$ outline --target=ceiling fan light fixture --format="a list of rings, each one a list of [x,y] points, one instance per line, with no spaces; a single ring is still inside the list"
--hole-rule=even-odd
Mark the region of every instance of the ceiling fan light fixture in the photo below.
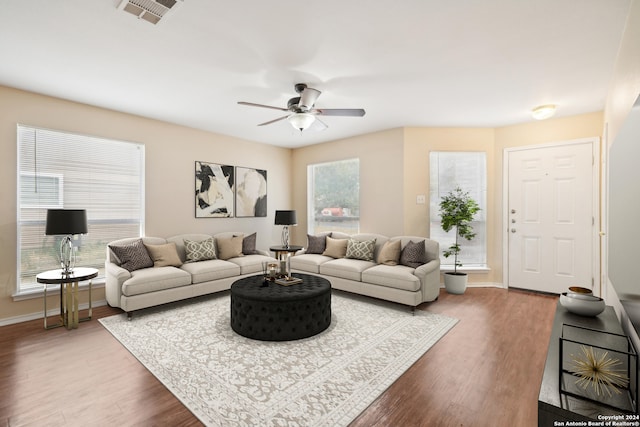
[[[308,113],[294,113],[287,118],[288,122],[297,130],[301,131],[301,132],[305,130],[311,126],[315,120],[315,115]]]
[[[543,120],[552,117],[555,113],[556,105],[552,104],[542,105],[534,108],[531,112],[534,119],[539,120]]]

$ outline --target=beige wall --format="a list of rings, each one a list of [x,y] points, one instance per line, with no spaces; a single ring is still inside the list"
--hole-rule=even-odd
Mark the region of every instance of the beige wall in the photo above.
[[[360,231],[390,235],[401,235],[404,229],[403,218],[403,129],[392,129],[379,132],[296,149],[293,151],[292,168],[293,192],[292,196],[293,204],[292,208],[297,210],[298,218],[298,226],[292,228],[292,240],[295,244],[306,245],[307,221],[306,197],[307,189],[307,165],[354,158],[360,158]]]
[[[252,142],[71,102],[0,86],[0,144],[2,155],[0,159],[0,277],[0,322],[4,319],[30,315],[42,310],[42,299],[13,301],[12,295],[15,289],[16,241],[16,123],[135,142],[145,143],[146,165],[146,235],[166,237],[185,232],[215,233],[221,231],[257,232],[258,247],[264,249],[279,241],[279,231],[273,225],[275,208],[290,204],[291,150]],[[268,171],[268,218],[198,219],[194,217],[194,165],[196,160],[264,169]],[[100,288],[94,295],[94,300],[104,300],[104,292]],[[57,306],[55,301],[52,297],[51,306]]]
[[[640,94],[640,0],[632,0],[625,29],[616,61],[611,85],[607,95],[604,114],[606,142],[607,147],[620,143],[626,143],[637,144],[639,136],[621,141],[617,137],[622,129],[634,103]],[[640,344],[640,339],[629,321],[625,311],[622,307],[608,275],[606,262],[603,271],[606,283],[605,293],[607,304],[614,306],[627,332],[632,338],[636,347]],[[630,182],[629,193],[634,201],[639,198],[637,183],[638,171],[630,171]],[[638,227],[629,227],[629,234],[630,241],[638,242]],[[606,235],[602,245],[608,246]],[[610,248],[609,252],[614,252],[616,248]]]

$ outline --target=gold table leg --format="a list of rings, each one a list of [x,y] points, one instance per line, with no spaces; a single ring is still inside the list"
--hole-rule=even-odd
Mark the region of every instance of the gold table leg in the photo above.
[[[47,309],[47,285],[45,282],[44,287],[44,329],[51,329],[59,327],[64,325],[63,316],[63,294],[62,285],[60,285],[60,295],[59,293],[60,301],[60,309],[59,322],[55,324],[51,325],[47,325],[47,318],[48,314]]]

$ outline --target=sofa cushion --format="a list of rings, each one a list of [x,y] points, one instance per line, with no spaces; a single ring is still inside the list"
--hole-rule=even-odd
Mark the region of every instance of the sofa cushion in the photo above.
[[[398,265],[401,251],[401,241],[399,240],[385,242],[380,251],[377,261],[380,264],[389,265],[393,266],[394,265]]]
[[[348,239],[335,239],[327,236],[326,241],[326,248],[322,255],[328,256],[334,258],[341,258],[345,257],[348,243]]]
[[[240,266],[228,261],[216,259],[217,260],[208,260],[191,263],[185,263],[180,268],[191,275],[191,279],[194,284],[199,283],[236,276],[240,275]]]
[[[217,246],[218,250],[218,258],[222,260],[227,260],[231,258],[243,256],[242,245],[243,239],[243,235],[235,235],[237,236],[225,237],[220,237],[216,239]]]
[[[258,273],[262,274],[263,270],[262,263],[265,262],[277,263],[276,259],[265,255],[257,254],[247,255],[241,257],[237,257],[229,259],[228,262],[235,264],[240,267],[240,274],[245,274]]]
[[[402,250],[400,257],[400,264],[410,267],[416,268],[421,265],[427,262],[425,246],[423,241],[417,242],[409,241]]]
[[[419,278],[413,274],[414,268],[401,265],[392,266],[380,264],[368,269],[362,273],[362,281],[368,283],[409,291],[417,291],[421,288],[421,283]]]
[[[319,273],[319,267],[326,262],[333,260],[333,258],[319,254],[312,254],[304,253],[304,254],[292,256],[290,259],[290,265],[291,269],[315,273]]]
[[[326,247],[326,238],[331,237],[331,233],[326,234],[312,235],[307,234],[308,244],[305,253],[310,254],[321,254],[325,251]]]
[[[325,275],[358,281],[361,281],[361,275],[363,271],[376,265],[374,262],[344,258],[340,259],[335,259],[324,263],[319,266],[319,273]]]
[[[350,239],[348,241],[346,253],[345,258],[357,259],[367,261],[372,261],[375,247],[376,241],[375,239],[361,241]]]
[[[154,263],[149,254],[141,238],[129,244],[121,245],[108,245],[117,258],[121,267],[131,272],[137,270],[144,268],[153,267]]]
[[[169,266],[154,268],[147,268],[136,270],[131,273],[132,277],[125,281],[122,286],[122,294],[126,296],[130,296],[184,286],[191,284],[191,275],[184,271],[178,268]]]
[[[242,253],[245,255],[249,255],[256,254],[256,247],[257,233],[254,232],[248,236],[244,237],[242,241]]]
[[[215,242],[212,237],[201,241],[195,241],[187,239],[184,239],[184,246],[185,250],[186,262],[194,262],[207,260],[216,259],[215,246]]]
[[[175,243],[171,242],[163,245],[156,245],[144,244],[154,264],[154,267],[171,266],[180,267],[183,263],[178,254]]]

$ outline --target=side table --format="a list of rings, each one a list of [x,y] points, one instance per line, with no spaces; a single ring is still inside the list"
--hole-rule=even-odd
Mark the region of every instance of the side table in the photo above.
[[[277,259],[281,261],[285,260],[291,254],[303,249],[303,246],[296,246],[291,245],[287,246],[273,246],[268,249],[275,253]]]
[[[291,245],[287,246],[273,246],[268,249],[275,253],[275,258],[279,260],[280,266],[280,273],[284,274],[288,277],[290,276],[289,257],[294,253],[304,248],[301,246],[296,246]]]
[[[92,279],[98,276],[98,270],[94,268],[87,268],[77,267],[69,274],[64,274],[61,269],[46,271],[37,275],[37,282],[44,284],[44,329],[51,329],[57,327],[64,326],[68,329],[77,328],[80,321],[90,320],[92,316]],[[54,325],[47,325],[47,285],[60,285],[60,322]],[[89,280],[89,301],[88,316],[81,319],[79,317],[78,292],[79,282]]]

